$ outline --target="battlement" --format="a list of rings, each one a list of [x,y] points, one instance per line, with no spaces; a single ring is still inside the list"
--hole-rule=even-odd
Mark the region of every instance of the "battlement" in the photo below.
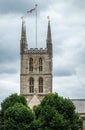
[[[39,48],[31,48],[28,50],[28,54],[46,54],[47,52],[47,48],[43,49],[44,48],[37,49]]]

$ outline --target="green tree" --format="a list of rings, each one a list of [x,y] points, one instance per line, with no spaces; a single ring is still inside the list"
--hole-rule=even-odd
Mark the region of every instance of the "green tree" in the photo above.
[[[78,130],[81,126],[81,120],[78,114],[78,113],[75,112],[75,107],[71,100],[69,99],[64,98],[57,95],[59,94],[56,93],[54,94],[49,94],[46,96],[45,97],[42,101],[41,104],[34,108],[36,109],[34,109],[36,121],[39,122],[40,126],[40,129],[38,130],[56,130],[54,129],[61,130]]]
[[[27,106],[27,102],[24,96],[20,95],[19,95],[15,93],[16,94],[13,94],[8,97],[4,100],[3,101],[1,104],[1,110],[3,114],[4,112],[7,108],[12,106],[16,103],[21,103],[26,106]]]
[[[11,107],[10,107],[7,109],[6,110],[4,114],[4,120],[5,118],[4,123],[4,130],[28,130],[31,124],[34,119],[34,114],[33,116],[32,110],[22,104],[18,103],[14,103],[16,104],[14,105]]]
[[[19,124],[18,127],[18,129],[16,130],[19,130],[19,126],[20,126],[21,129],[21,126],[24,125],[25,125],[25,128],[27,123],[27,122],[30,118],[30,113],[32,117],[33,113],[32,112],[30,109],[27,105],[27,102],[24,96],[19,95],[15,94],[13,94],[11,95],[4,100],[1,104],[1,109],[0,113],[1,117],[0,123],[1,121],[1,130],[3,130],[7,128],[8,127],[11,129],[9,130],[13,130],[12,128],[12,124],[14,128],[16,122],[17,123]],[[26,125],[24,122],[24,124],[20,125],[21,124],[16,121],[19,121],[15,119],[18,118],[21,123],[21,119],[23,122],[23,118],[21,116],[22,114],[24,118],[25,116],[24,120],[26,123]],[[26,113],[27,111],[27,115],[26,117]],[[24,126],[22,128],[23,128],[23,130],[24,130],[24,127]],[[16,118],[13,118],[15,117],[16,115]],[[21,110],[20,108],[21,105]],[[19,105],[20,103],[20,107]],[[29,117],[28,115],[29,113]],[[28,120],[27,119],[28,117]],[[29,125],[29,122],[28,123]],[[28,125],[27,126],[28,128]]]

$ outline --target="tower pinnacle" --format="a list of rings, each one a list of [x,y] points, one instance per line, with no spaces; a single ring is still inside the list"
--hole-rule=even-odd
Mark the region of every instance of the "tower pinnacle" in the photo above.
[[[21,39],[21,46],[20,44],[21,48],[21,53],[23,53],[27,48],[27,44],[26,31],[26,23],[23,16],[22,18],[21,16],[22,22],[22,26]]]
[[[47,37],[47,42],[46,40],[47,44],[47,51],[51,56],[52,54],[52,43],[51,32],[50,21],[50,17],[48,15],[47,19],[48,17],[48,24]]]

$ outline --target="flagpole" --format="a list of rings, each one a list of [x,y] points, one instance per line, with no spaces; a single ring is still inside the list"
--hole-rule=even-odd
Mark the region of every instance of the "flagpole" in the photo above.
[[[36,30],[35,28],[36,32],[35,31],[36,34],[35,38],[36,40],[36,49],[37,47],[37,4],[35,4],[36,12]]]

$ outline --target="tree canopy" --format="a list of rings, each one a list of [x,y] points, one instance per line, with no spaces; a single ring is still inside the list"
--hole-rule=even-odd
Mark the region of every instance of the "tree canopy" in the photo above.
[[[31,123],[34,119],[34,115],[31,109],[27,106],[27,102],[24,96],[19,95],[15,94],[13,94],[11,95],[4,100],[1,104],[1,122],[0,120],[1,124],[1,128],[0,129],[3,130],[16,130],[14,129],[19,130],[28,130],[29,127]]]
[[[78,113],[75,112],[75,107],[71,100],[69,99],[64,98],[59,96],[58,95],[57,93],[53,94],[54,93],[50,94],[49,94],[46,96],[45,97],[41,102],[41,104],[36,107],[35,107],[34,111],[35,111],[36,120],[40,123],[40,127],[43,128],[39,130],[43,130],[44,127],[44,130],[56,130],[54,129],[61,130],[78,130],[81,126],[81,120],[78,114]]]
[[[75,107],[71,100],[69,99],[58,96],[58,94],[56,93],[53,93],[46,95],[43,99],[39,105],[34,107],[34,110],[31,110],[27,105],[26,99],[22,96],[18,96],[17,94],[13,94],[5,99],[2,103],[1,106],[1,122],[2,126],[0,129],[3,130],[79,130],[77,129],[81,128],[81,120],[79,115],[75,111]]]
[[[3,113],[8,107],[12,107],[15,103],[21,103],[26,106],[27,106],[27,102],[24,96],[20,95],[19,95],[15,93],[15,94],[10,95],[9,97],[5,98],[5,100],[3,100],[2,104],[1,102],[1,109]]]
[[[4,120],[5,118],[4,123],[4,130],[8,130],[6,129],[11,130],[28,130],[31,124],[34,119],[34,116],[31,110],[27,107],[22,104],[18,103],[14,103],[16,104],[14,105],[11,107],[10,107],[7,109],[6,110],[4,114]]]

